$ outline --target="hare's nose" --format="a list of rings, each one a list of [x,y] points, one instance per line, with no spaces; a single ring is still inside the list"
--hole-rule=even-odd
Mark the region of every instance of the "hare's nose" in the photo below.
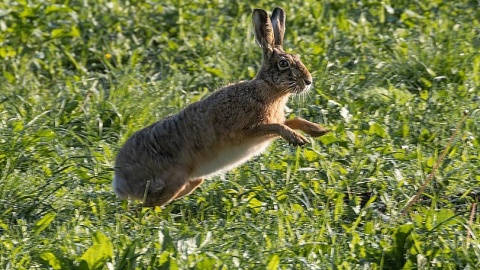
[[[307,79],[304,79],[304,83],[307,85],[311,85],[312,83],[312,81]]]

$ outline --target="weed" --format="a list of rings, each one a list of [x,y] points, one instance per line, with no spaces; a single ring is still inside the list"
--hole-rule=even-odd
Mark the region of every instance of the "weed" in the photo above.
[[[480,191],[479,117],[475,112],[464,119],[461,112],[478,110],[480,86],[479,22],[477,1],[290,1],[281,4],[287,13],[286,51],[299,53],[314,77],[314,91],[290,101],[288,111],[289,117],[299,116],[329,126],[333,131],[303,148],[294,148],[281,141],[275,142],[265,154],[223,176],[210,179],[194,193],[163,208],[143,209],[135,202],[119,201],[111,190],[113,160],[120,146],[133,132],[198,100],[225,84],[253,78],[260,65],[260,51],[253,41],[251,11],[254,6],[271,10],[277,5],[272,1],[243,2],[219,1],[10,1],[0,2],[0,267],[4,269],[114,269],[389,269],[410,268],[433,269],[480,268],[478,203]],[[422,197],[401,216],[403,208],[420,189]],[[452,140],[452,128],[463,121],[462,125]]]

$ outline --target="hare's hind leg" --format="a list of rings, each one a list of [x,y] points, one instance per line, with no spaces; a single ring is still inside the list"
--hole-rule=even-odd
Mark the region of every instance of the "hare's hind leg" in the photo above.
[[[296,118],[288,120],[283,123],[293,129],[300,130],[313,137],[317,137],[322,136],[329,132],[330,130],[319,125],[308,121],[304,119],[300,118]]]
[[[178,193],[177,194],[174,199],[178,199],[184,196],[188,195],[194,191],[202,182],[203,184],[204,179],[195,179],[186,183],[181,191]]]
[[[144,202],[144,206],[147,207],[162,206],[170,202],[175,199],[177,195],[181,192],[188,183],[188,178],[187,174],[179,170],[173,169],[167,174],[163,174],[162,176],[154,178],[154,183],[162,183],[162,185],[154,186],[148,188],[147,194],[146,198]]]

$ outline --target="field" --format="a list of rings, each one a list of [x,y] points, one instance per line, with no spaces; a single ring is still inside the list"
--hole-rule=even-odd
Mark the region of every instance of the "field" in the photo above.
[[[435,0],[337,1],[332,0],[250,1],[88,1],[6,0],[0,3],[0,269],[480,269],[480,255],[480,109],[480,2],[472,0],[446,1]],[[115,155],[125,140],[137,130],[177,111],[229,83],[253,78],[261,63],[261,50],[254,42],[250,11],[256,7],[272,10],[279,4],[287,11],[286,51],[299,54],[314,78],[314,88],[307,94],[292,97],[287,107],[288,117],[302,117],[330,128],[333,132],[300,148],[278,140],[262,155],[225,175],[209,179],[191,195],[161,208],[142,208],[141,203],[118,200],[111,188]]]

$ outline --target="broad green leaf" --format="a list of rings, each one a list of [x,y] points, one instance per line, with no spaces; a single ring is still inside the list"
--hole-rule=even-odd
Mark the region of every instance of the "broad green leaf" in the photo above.
[[[304,155],[305,159],[311,162],[312,161],[317,160],[319,156],[316,152],[311,150],[305,149],[304,151]]]
[[[398,153],[395,153],[392,155],[395,159],[400,160],[408,160],[408,159],[405,154],[406,153],[400,152],[396,152]]]
[[[50,224],[55,218],[56,217],[56,213],[52,212],[49,212],[35,223],[33,230],[34,234],[37,235],[47,228]]]
[[[364,230],[366,234],[374,234],[375,232],[375,227],[374,223],[375,222],[369,221],[365,223]]]
[[[32,8],[26,7],[24,7],[23,11],[18,15],[22,18],[30,17],[34,17],[35,15],[34,10],[33,12]]]
[[[15,81],[15,76],[11,73],[7,71],[4,70],[3,72],[3,76],[6,78],[9,83],[14,83]]]
[[[51,13],[57,12],[61,12],[65,13],[72,12],[73,10],[67,6],[63,5],[62,5],[55,4],[51,5],[46,8],[45,9],[44,13],[47,15]]]
[[[207,67],[206,66],[205,71],[217,77],[221,77],[222,73],[223,72],[219,69],[217,68]]]
[[[55,29],[51,31],[51,36],[52,38],[69,37],[80,37],[81,34],[78,28],[74,26],[67,32],[66,30],[62,29]]]
[[[158,266],[161,266],[168,262],[170,258],[170,252],[166,251],[165,251],[161,253],[158,260]]]
[[[196,265],[196,268],[199,269],[214,269],[216,268],[217,260],[216,260],[213,258],[209,257],[205,257],[205,258],[200,260]]]
[[[12,57],[16,56],[17,52],[13,47],[9,46],[3,46],[1,47],[0,48],[0,56],[1,58]],[[4,72],[8,72],[6,71],[4,70]]]
[[[49,129],[44,129],[37,131],[35,135],[44,139],[50,140],[54,138],[55,136],[55,134],[53,130]]]
[[[433,167],[435,163],[435,159],[432,157],[431,157],[427,159],[426,165],[431,168]]]
[[[14,121],[16,122],[12,122],[13,131],[16,132],[22,131],[24,129],[24,125],[23,121]]]
[[[420,80],[424,85],[426,88],[431,88],[432,86],[432,82],[428,79],[423,77],[421,78],[420,79]]]
[[[81,264],[84,268],[86,263],[89,269],[103,269],[107,261],[113,259],[113,247],[112,243],[108,237],[99,231],[96,231],[93,236],[93,244],[80,258]]]
[[[456,223],[456,221],[455,219],[451,219],[455,216],[455,212],[453,210],[449,209],[440,209],[436,214],[436,224],[437,226],[445,222],[451,224]]]
[[[423,100],[427,101],[425,100],[428,100],[429,96],[429,92],[426,90],[421,90],[420,92],[420,96]]]
[[[51,32],[51,37],[54,38],[62,37],[66,35],[65,31],[62,29],[53,29]]]
[[[280,257],[277,255],[273,255],[268,264],[267,267],[268,270],[275,270],[279,268],[280,264]]]
[[[178,270],[179,268],[177,262],[175,258],[170,257],[170,261],[169,270]]]
[[[405,243],[406,239],[410,234],[413,230],[414,227],[413,224],[409,223],[407,224],[399,225],[394,231],[393,235],[392,236],[394,241],[394,245],[398,247],[403,247]]]
[[[80,37],[81,35],[81,34],[78,28],[74,26],[73,26],[68,34],[68,36],[73,37]]]
[[[392,238],[393,240],[393,249],[390,253],[391,256],[393,256],[394,261],[398,262],[402,262],[404,261],[404,257],[406,252],[413,243],[412,241],[408,242],[407,239],[411,234],[414,228],[413,224],[409,223],[407,224],[400,225],[394,229],[393,230]],[[407,242],[411,244],[407,245]]]
[[[252,198],[248,203],[248,207],[252,208],[255,212],[259,212],[260,211],[263,204],[262,202],[255,198]]]
[[[45,252],[40,255],[40,258],[48,264],[51,268],[52,269],[62,269],[62,267],[61,263],[53,253],[49,252]]]
[[[341,141],[337,138],[336,139],[335,135],[331,132],[327,134],[321,137],[320,136],[320,141],[321,141],[323,145],[328,145],[337,142]]]
[[[421,228],[423,228],[424,224],[424,219],[425,221],[423,214],[414,214],[413,216],[412,214],[412,219],[416,227]]]
[[[454,157],[456,152],[457,152],[458,148],[458,146],[456,146],[451,149],[449,154],[448,157],[452,158]]]
[[[4,230],[7,230],[8,229],[8,225],[6,224],[0,219],[0,228]]]
[[[382,138],[387,138],[388,136],[387,132],[385,130],[382,126],[375,122],[372,122],[368,124],[370,125],[369,129],[369,134],[372,135],[376,135]]]

